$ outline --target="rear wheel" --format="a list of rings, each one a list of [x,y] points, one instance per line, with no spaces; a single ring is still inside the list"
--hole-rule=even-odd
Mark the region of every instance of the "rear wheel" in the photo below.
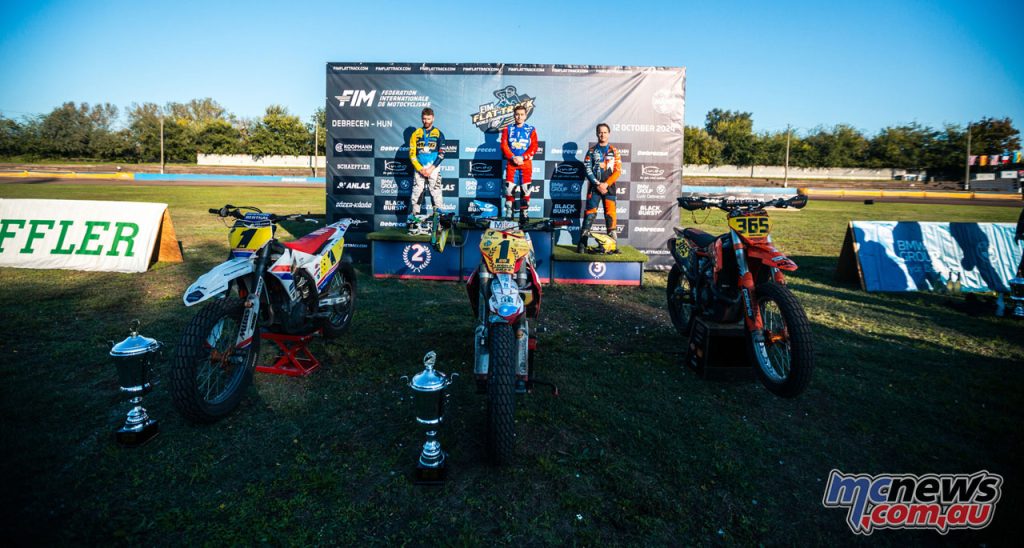
[[[757,300],[763,323],[763,331],[751,334],[753,349],[758,366],[757,371],[760,380],[769,391],[781,397],[794,397],[802,393],[810,382],[814,365],[813,341],[809,322],[799,301],[787,287],[771,283],[764,283],[757,287]]]
[[[351,324],[355,306],[356,280],[356,272],[350,263],[345,262],[340,265],[327,286],[325,293],[320,298],[339,301],[327,306],[325,311],[330,314],[322,323],[325,338],[335,338],[347,331]]]
[[[240,348],[236,344],[245,309],[241,300],[234,298],[214,300],[201,310],[191,321],[183,333],[171,370],[172,400],[178,411],[188,420],[199,423],[210,423],[222,418],[236,408],[252,379],[253,368],[259,353],[260,340],[258,326],[247,345]]]
[[[487,387],[487,421],[488,425],[487,442],[488,452],[492,462],[497,465],[510,465],[513,459],[515,434],[514,411],[515,366],[518,352],[513,326],[504,323],[492,324],[489,330],[490,357],[489,364],[489,375]]]
[[[671,320],[676,329],[681,335],[688,336],[693,315],[693,292],[689,280],[682,269],[678,264],[674,264],[669,273],[666,291],[667,295],[667,306]]]

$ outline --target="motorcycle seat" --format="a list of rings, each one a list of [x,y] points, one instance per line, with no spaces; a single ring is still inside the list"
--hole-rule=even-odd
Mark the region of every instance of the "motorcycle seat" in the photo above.
[[[682,234],[684,237],[692,241],[702,248],[706,247],[712,244],[717,237],[698,229],[689,227],[682,230]]]
[[[283,242],[284,246],[296,251],[312,255],[316,255],[320,249],[333,235],[336,231],[336,228],[324,227],[313,232],[297,240],[289,242]]]

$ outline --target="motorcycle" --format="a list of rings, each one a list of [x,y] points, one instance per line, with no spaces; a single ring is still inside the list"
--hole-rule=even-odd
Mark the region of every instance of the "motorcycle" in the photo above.
[[[229,231],[230,256],[228,260],[199,277],[184,293],[183,302],[188,307],[209,301],[192,319],[182,334],[171,369],[172,399],[177,410],[190,421],[202,423],[215,422],[236,408],[251,381],[259,353],[261,329],[274,333],[298,335],[320,331],[327,340],[338,337],[350,327],[355,305],[356,275],[351,263],[342,259],[345,234],[353,220],[344,219],[321,228],[295,241],[281,242],[274,236],[280,221],[318,221],[299,214],[282,216],[263,212],[255,207],[226,205],[209,213],[235,220]]]
[[[534,385],[549,385],[557,395],[557,387],[535,379],[534,366],[537,341],[535,325],[539,318],[542,295],[541,283],[535,269],[534,252],[529,230],[551,231],[555,226],[567,226],[570,221],[536,220],[512,220],[476,216],[463,217],[447,214],[435,217],[432,242],[436,249],[442,249],[456,226],[463,225],[484,230],[480,243],[481,263],[471,274],[465,288],[477,321],[474,331],[474,370],[478,393],[487,394],[487,449],[492,462],[498,465],[511,464],[514,454],[515,424],[515,395],[525,393]]]
[[[694,317],[700,316],[714,322],[725,323],[744,322],[756,371],[763,385],[771,392],[782,397],[795,397],[804,391],[810,381],[814,364],[814,351],[809,321],[798,299],[787,287],[783,271],[796,271],[797,265],[774,246],[770,234],[772,228],[765,207],[802,209],[808,203],[805,194],[786,199],[782,198],[767,200],[751,199],[678,197],[679,207],[689,211],[717,208],[727,212],[729,231],[717,237],[695,228],[675,228],[677,238],[668,240],[668,248],[675,262],[668,275],[667,304],[672,323],[681,335],[689,336]]]

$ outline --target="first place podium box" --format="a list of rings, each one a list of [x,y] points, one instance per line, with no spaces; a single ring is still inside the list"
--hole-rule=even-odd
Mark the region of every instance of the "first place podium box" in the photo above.
[[[692,323],[687,349],[684,359],[685,365],[692,370],[701,378],[708,380],[747,381],[755,379],[755,372],[752,366],[749,348],[750,344],[745,327],[742,322],[727,324],[719,323],[698,317]]]

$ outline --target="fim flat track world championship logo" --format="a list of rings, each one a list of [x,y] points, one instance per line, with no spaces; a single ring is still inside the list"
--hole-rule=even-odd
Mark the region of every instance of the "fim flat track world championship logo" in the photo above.
[[[535,97],[530,97],[525,94],[518,94],[516,87],[510,85],[493,92],[496,101],[480,105],[478,112],[471,115],[471,122],[483,132],[497,132],[514,122],[514,116],[513,109],[520,104],[526,108],[527,120],[531,116],[535,105]]]
[[[855,534],[869,535],[876,529],[933,529],[944,535],[950,530],[963,529],[981,529],[991,524],[997,503],[1001,496],[1002,476],[983,470],[974,474],[914,475],[881,474],[874,476],[863,474],[845,474],[833,468],[822,500],[825,508],[844,508],[848,509],[847,524]]]

